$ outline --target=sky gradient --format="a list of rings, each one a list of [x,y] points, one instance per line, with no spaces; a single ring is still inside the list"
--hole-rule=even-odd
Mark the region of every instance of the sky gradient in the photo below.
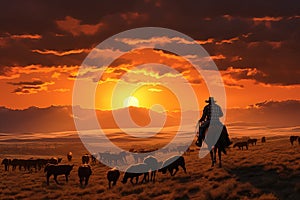
[[[283,1],[276,0],[263,2],[257,0],[244,2],[238,1],[180,1],[176,2],[168,0],[130,0],[118,1],[87,1],[80,3],[69,1],[53,1],[49,2],[35,1],[2,1],[0,16],[1,21],[0,32],[0,105],[12,109],[24,109],[32,106],[41,107],[48,107],[52,105],[71,105],[73,84],[80,66],[84,59],[94,47],[107,38],[122,31],[134,28],[151,26],[169,28],[183,33],[191,37],[204,47],[219,68],[226,89],[228,109],[238,108],[243,109],[269,105],[276,101],[276,106],[284,106],[291,101],[298,105],[300,100],[300,72],[299,63],[300,53],[299,49],[300,41],[300,4],[297,0]],[[149,58],[136,56],[134,52],[125,56],[115,63],[115,71],[108,75],[109,81],[98,89],[100,93],[108,93],[114,83],[110,80],[113,76],[124,73],[124,65],[131,65],[133,60],[136,64],[163,59],[163,63],[175,66],[193,85],[199,99],[200,107],[209,94],[201,91],[207,90],[205,84],[197,74],[193,74],[179,57],[159,50],[152,50],[147,53]],[[146,74],[158,79],[172,76],[172,73],[159,71],[153,67],[135,73]],[[144,88],[154,100],[166,98],[166,92],[157,86]],[[96,109],[110,109],[107,102],[111,100],[96,97]],[[148,107],[155,102],[139,101],[141,106]],[[167,109],[177,110],[176,106]],[[160,91],[162,96],[155,97]],[[146,95],[144,91],[140,96]],[[124,105],[122,99],[120,105]]]

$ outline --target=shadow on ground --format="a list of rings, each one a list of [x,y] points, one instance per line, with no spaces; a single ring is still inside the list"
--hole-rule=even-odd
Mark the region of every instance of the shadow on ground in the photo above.
[[[300,199],[300,173],[296,172],[281,164],[277,164],[276,166],[267,167],[262,165],[247,166],[239,167],[232,169],[227,170],[232,176],[236,177],[237,181],[247,183],[245,182],[252,184],[255,188],[259,189],[264,193],[270,193],[274,194],[277,198],[282,199]],[[242,194],[243,196],[247,196],[247,194]]]

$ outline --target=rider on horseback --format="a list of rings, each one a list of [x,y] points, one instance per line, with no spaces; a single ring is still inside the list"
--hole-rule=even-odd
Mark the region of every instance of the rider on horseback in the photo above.
[[[223,113],[221,107],[215,103],[214,97],[209,97],[209,99],[204,102],[208,103],[209,104],[205,106],[203,110],[203,113],[201,118],[198,122],[197,126],[199,126],[199,132],[198,139],[196,143],[197,146],[201,147],[202,145],[202,141],[204,140],[205,134],[206,129],[208,128],[211,122],[217,123],[222,125],[220,121],[219,122],[219,118],[223,116]]]

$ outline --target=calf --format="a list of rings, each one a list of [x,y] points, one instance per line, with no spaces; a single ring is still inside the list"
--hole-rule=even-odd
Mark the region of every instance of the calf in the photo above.
[[[179,167],[180,165],[186,174],[185,161],[183,156],[174,156],[172,157],[171,157],[165,161],[163,163],[161,167],[162,168],[157,171],[162,172],[162,174],[166,174],[167,170],[168,170],[171,176],[174,176],[177,172],[179,169]],[[175,168],[175,173],[174,171]]]
[[[266,142],[266,137],[265,136],[261,138],[261,142],[264,143]]]
[[[89,159],[90,159],[88,154],[86,154],[82,156],[82,164],[88,164],[89,163]]]
[[[113,168],[109,170],[108,170],[107,174],[108,184],[109,184],[109,188],[111,188],[111,181],[113,186],[116,185],[116,183],[120,176],[120,172],[117,168]]]
[[[83,181],[85,181],[85,186],[89,185],[88,184],[89,178],[92,173],[92,171],[90,165],[86,164],[81,165],[78,169],[78,174],[80,181],[80,185],[83,186]]]
[[[49,179],[51,175],[54,175],[54,179],[57,184],[59,184],[57,180],[57,176],[59,175],[63,175],[64,173],[66,180],[67,183],[68,181],[68,177],[70,174],[71,170],[72,170],[74,165],[59,165],[49,164],[45,167],[44,172],[47,172],[47,176],[46,174],[47,180],[47,185],[49,185]]]

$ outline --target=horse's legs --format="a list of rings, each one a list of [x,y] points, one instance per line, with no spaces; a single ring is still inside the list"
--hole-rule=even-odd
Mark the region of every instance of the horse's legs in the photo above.
[[[214,154],[213,150],[212,149],[210,152],[212,163],[211,167],[213,167],[215,163]]]
[[[218,149],[219,163],[219,167],[222,167],[221,158],[221,154],[223,152],[219,149]]]
[[[212,164],[211,168],[212,167],[214,166],[213,157],[213,153],[211,149],[210,153]]]
[[[181,165],[181,166],[183,169],[185,173],[187,173],[186,170],[186,169],[185,165]]]

